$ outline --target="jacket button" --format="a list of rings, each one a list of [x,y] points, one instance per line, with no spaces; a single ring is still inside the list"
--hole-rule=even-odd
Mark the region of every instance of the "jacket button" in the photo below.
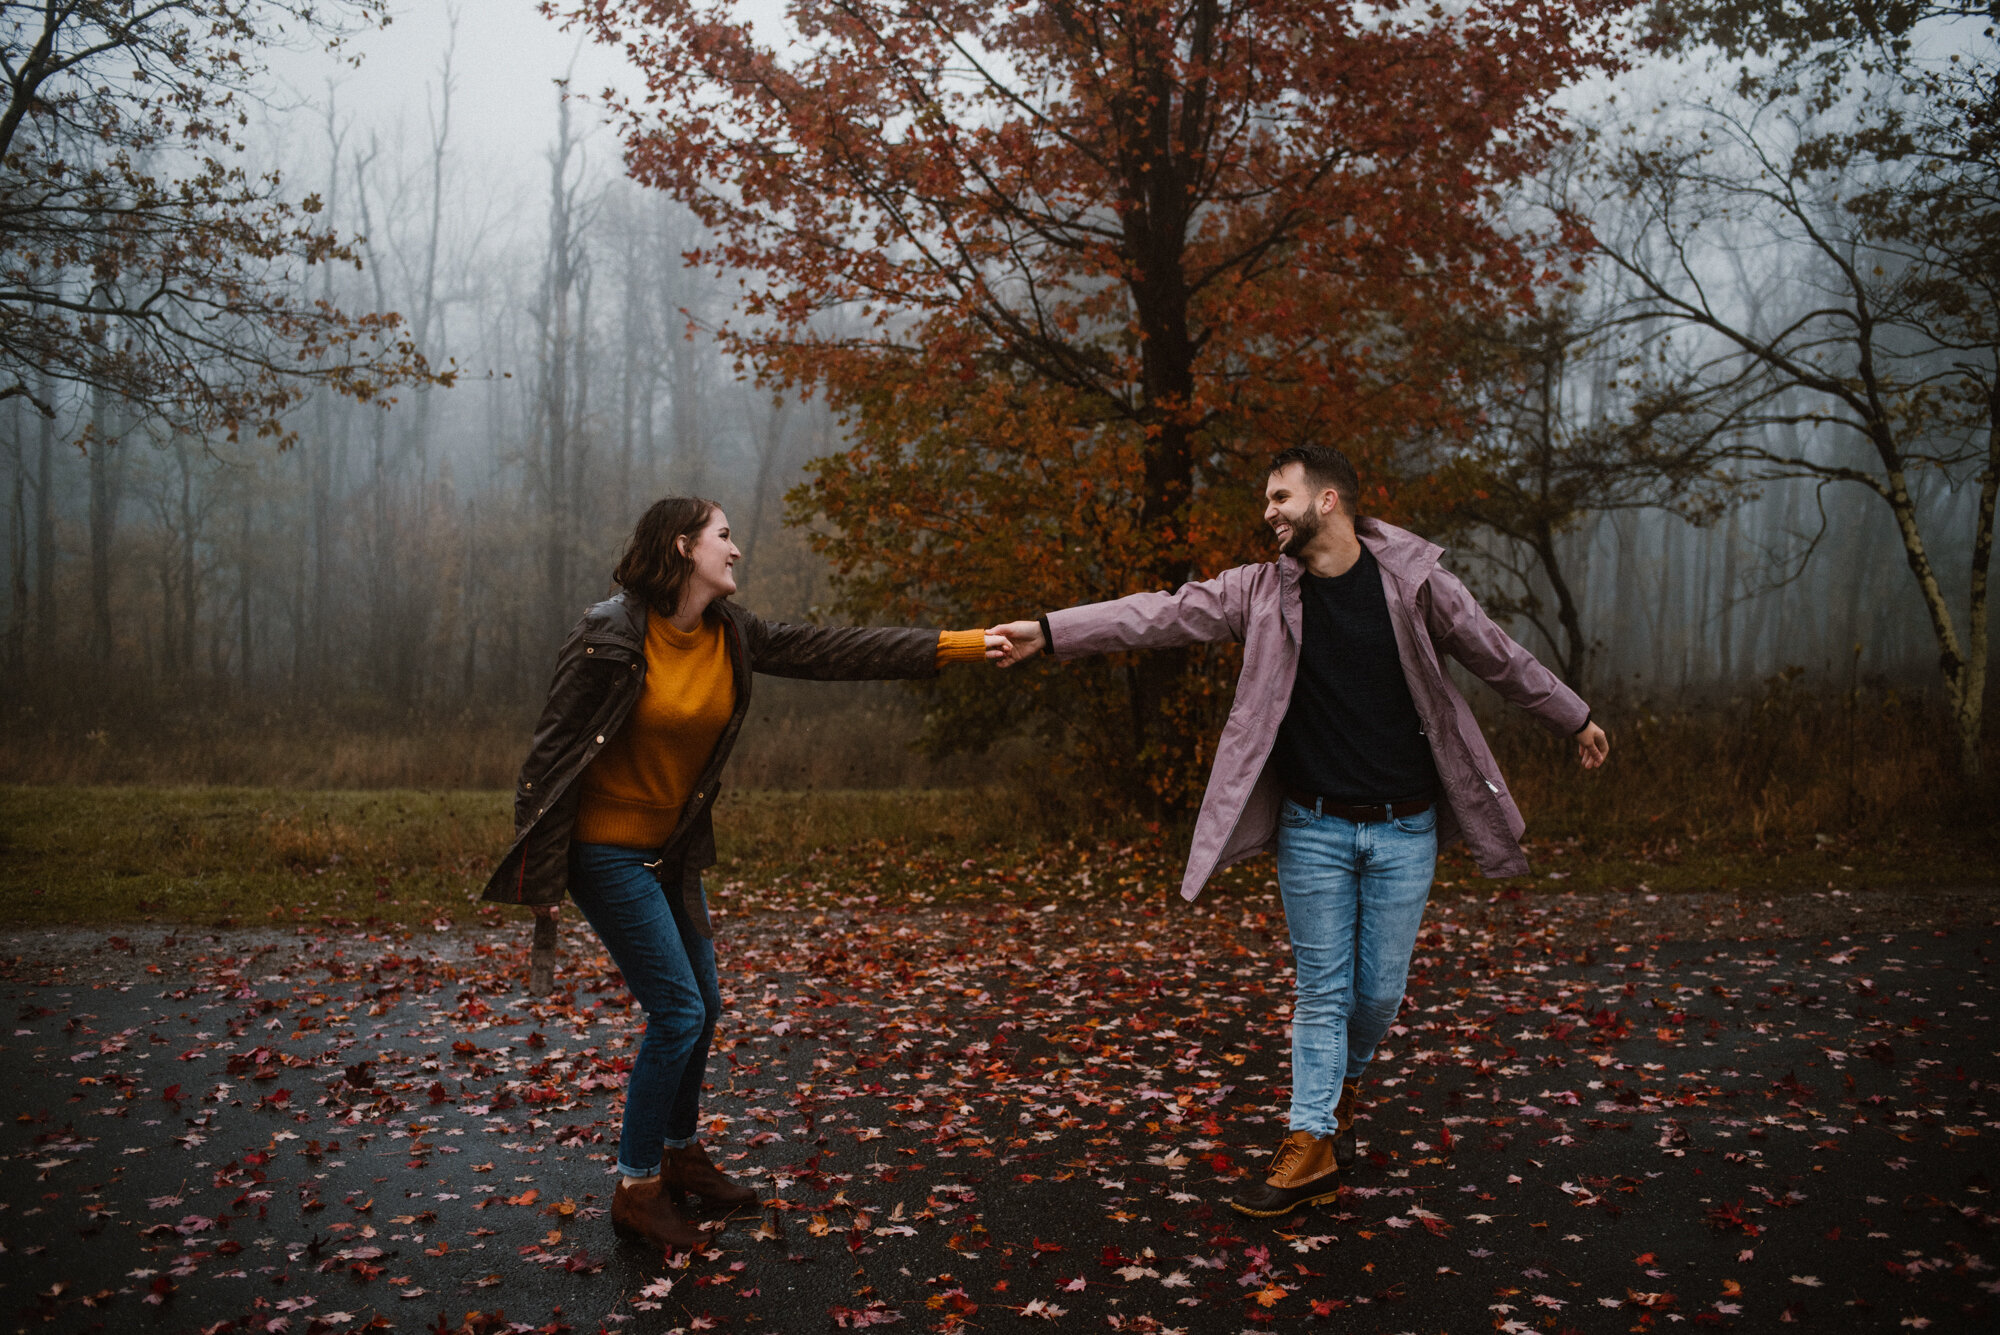
[[[589,655],[594,654],[594,647],[586,647],[586,654]]]
[[[596,738],[596,743],[600,745],[604,744],[606,738],[602,735],[598,735]]]
[[[523,787],[524,791],[532,791],[533,786],[532,782],[524,782]]]

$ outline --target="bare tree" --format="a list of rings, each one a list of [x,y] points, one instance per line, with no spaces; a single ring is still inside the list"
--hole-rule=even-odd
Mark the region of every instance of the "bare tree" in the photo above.
[[[197,441],[177,432],[166,444],[146,495],[161,535],[158,576],[162,627],[161,667],[168,678],[182,678],[194,671],[203,574],[201,549],[218,494],[204,476],[203,465],[214,461]]]
[[[581,516],[582,483],[590,445],[586,425],[590,380],[590,303],[593,272],[587,237],[603,198],[589,186],[572,117],[566,80],[560,81],[557,138],[547,155],[549,186],[547,235],[541,282],[534,314],[538,338],[535,400],[535,449],[530,471],[544,512],[542,568],[547,623],[553,627],[565,623],[577,590],[573,589],[575,545]]]
[[[1699,135],[1625,153],[1609,180],[1644,206],[1640,226],[1603,247],[1635,292],[1624,318],[1683,334],[1686,374],[1703,388],[1693,422],[1697,443],[1754,477],[1862,487],[1887,507],[1936,644],[1939,668],[1957,733],[1961,771],[1977,776],[1988,653],[1987,573],[1992,551],[1995,494],[2000,488],[2000,304],[2000,270],[1992,243],[1955,207],[1925,201],[1935,179],[1923,154],[1899,161],[1855,148],[1783,106],[1737,112],[1712,105],[1701,112]],[[1777,319],[1762,319],[1716,281],[1715,250],[1730,245],[1764,245],[1788,253],[1798,300]],[[1951,487],[1970,481],[1978,497],[1964,535],[1970,555],[1964,600],[1956,603],[1937,569],[1936,513],[1927,521],[1923,492],[1927,480]],[[1773,429],[1808,427],[1803,438]],[[1949,188],[1962,204],[1963,178]]]
[[[12,481],[8,527],[11,610],[5,641],[4,667],[11,672],[20,672],[26,665],[26,633],[29,617],[30,593],[27,573],[30,557],[27,498],[27,460],[19,399],[12,406],[7,442]]]
[[[1584,686],[1594,642],[1585,629],[1569,536],[1613,511],[1660,510],[1700,523],[1720,512],[1729,489],[1725,478],[1710,467],[1704,450],[1660,429],[1687,408],[1687,385],[1659,380],[1651,357],[1602,310],[1603,296],[1586,296],[1580,283],[1532,316],[1471,331],[1465,347],[1466,378],[1475,385],[1476,431],[1432,475],[1449,504],[1423,517],[1427,527],[1445,533],[1470,530],[1487,536],[1480,553],[1503,577],[1488,606],[1529,623],[1557,655],[1562,677],[1577,688]]]
[[[148,0],[0,0],[0,73],[7,87],[0,121],[0,397],[25,397],[47,416],[58,411],[43,379],[112,395],[135,417],[156,417],[184,429],[290,437],[284,414],[312,384],[364,398],[432,374],[390,313],[355,316],[304,299],[300,279],[309,266],[353,260],[353,251],[315,223],[319,199],[286,200],[278,177],[233,165],[235,130],[263,85],[262,55],[279,42],[312,42],[336,49],[352,28],[381,18],[385,0]]]

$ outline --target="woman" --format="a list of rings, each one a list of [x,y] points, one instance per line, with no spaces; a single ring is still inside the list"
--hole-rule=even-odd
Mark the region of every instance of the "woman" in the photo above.
[[[680,1212],[691,1192],[710,1204],[738,1206],[755,1200],[755,1192],[721,1173],[695,1138],[700,1091],[720,1004],[712,938],[700,873],[715,862],[711,814],[720,774],[747,712],[753,672],[812,679],[916,678],[932,675],[943,663],[982,660],[989,640],[981,633],[769,624],[729,602],[739,553],[719,505],[699,498],[671,497],[655,503],[642,517],[613,576],[620,592],[588,609],[565,643],[516,793],[516,838],[485,890],[486,900],[529,905],[553,918],[566,892],[593,926],[646,1014],[647,1026],[629,1077],[611,1217],[617,1231],[664,1247],[696,1248],[701,1234]]]

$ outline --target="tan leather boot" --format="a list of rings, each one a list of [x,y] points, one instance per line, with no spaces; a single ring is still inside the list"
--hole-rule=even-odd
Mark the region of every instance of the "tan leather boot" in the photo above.
[[[665,1148],[661,1179],[671,1200],[677,1205],[684,1205],[686,1193],[693,1193],[701,1197],[705,1204],[732,1208],[754,1203],[757,1199],[756,1190],[728,1178],[711,1160],[698,1141],[682,1149]]]
[[[1307,1131],[1290,1131],[1274,1156],[1266,1180],[1246,1187],[1229,1201],[1238,1212],[1255,1217],[1270,1217],[1285,1214],[1295,1209],[1336,1200],[1338,1192],[1338,1169],[1335,1157],[1335,1136],[1319,1136]]]
[[[680,1214],[664,1191],[661,1177],[628,1183],[621,1181],[614,1192],[610,1213],[614,1229],[620,1236],[642,1241],[663,1249],[694,1250],[704,1246],[704,1235]]]
[[[1335,1159],[1338,1168],[1345,1170],[1352,1166],[1357,1156],[1357,1143],[1353,1127],[1358,1104],[1358,1097],[1356,1085],[1349,1083],[1344,1085],[1336,1108]]]

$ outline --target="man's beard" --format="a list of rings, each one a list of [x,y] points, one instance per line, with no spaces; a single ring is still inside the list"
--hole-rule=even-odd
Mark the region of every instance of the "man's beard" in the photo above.
[[[1292,530],[1290,538],[1281,545],[1281,554],[1297,559],[1308,544],[1316,537],[1324,522],[1315,508],[1310,508],[1295,520],[1288,521]]]

